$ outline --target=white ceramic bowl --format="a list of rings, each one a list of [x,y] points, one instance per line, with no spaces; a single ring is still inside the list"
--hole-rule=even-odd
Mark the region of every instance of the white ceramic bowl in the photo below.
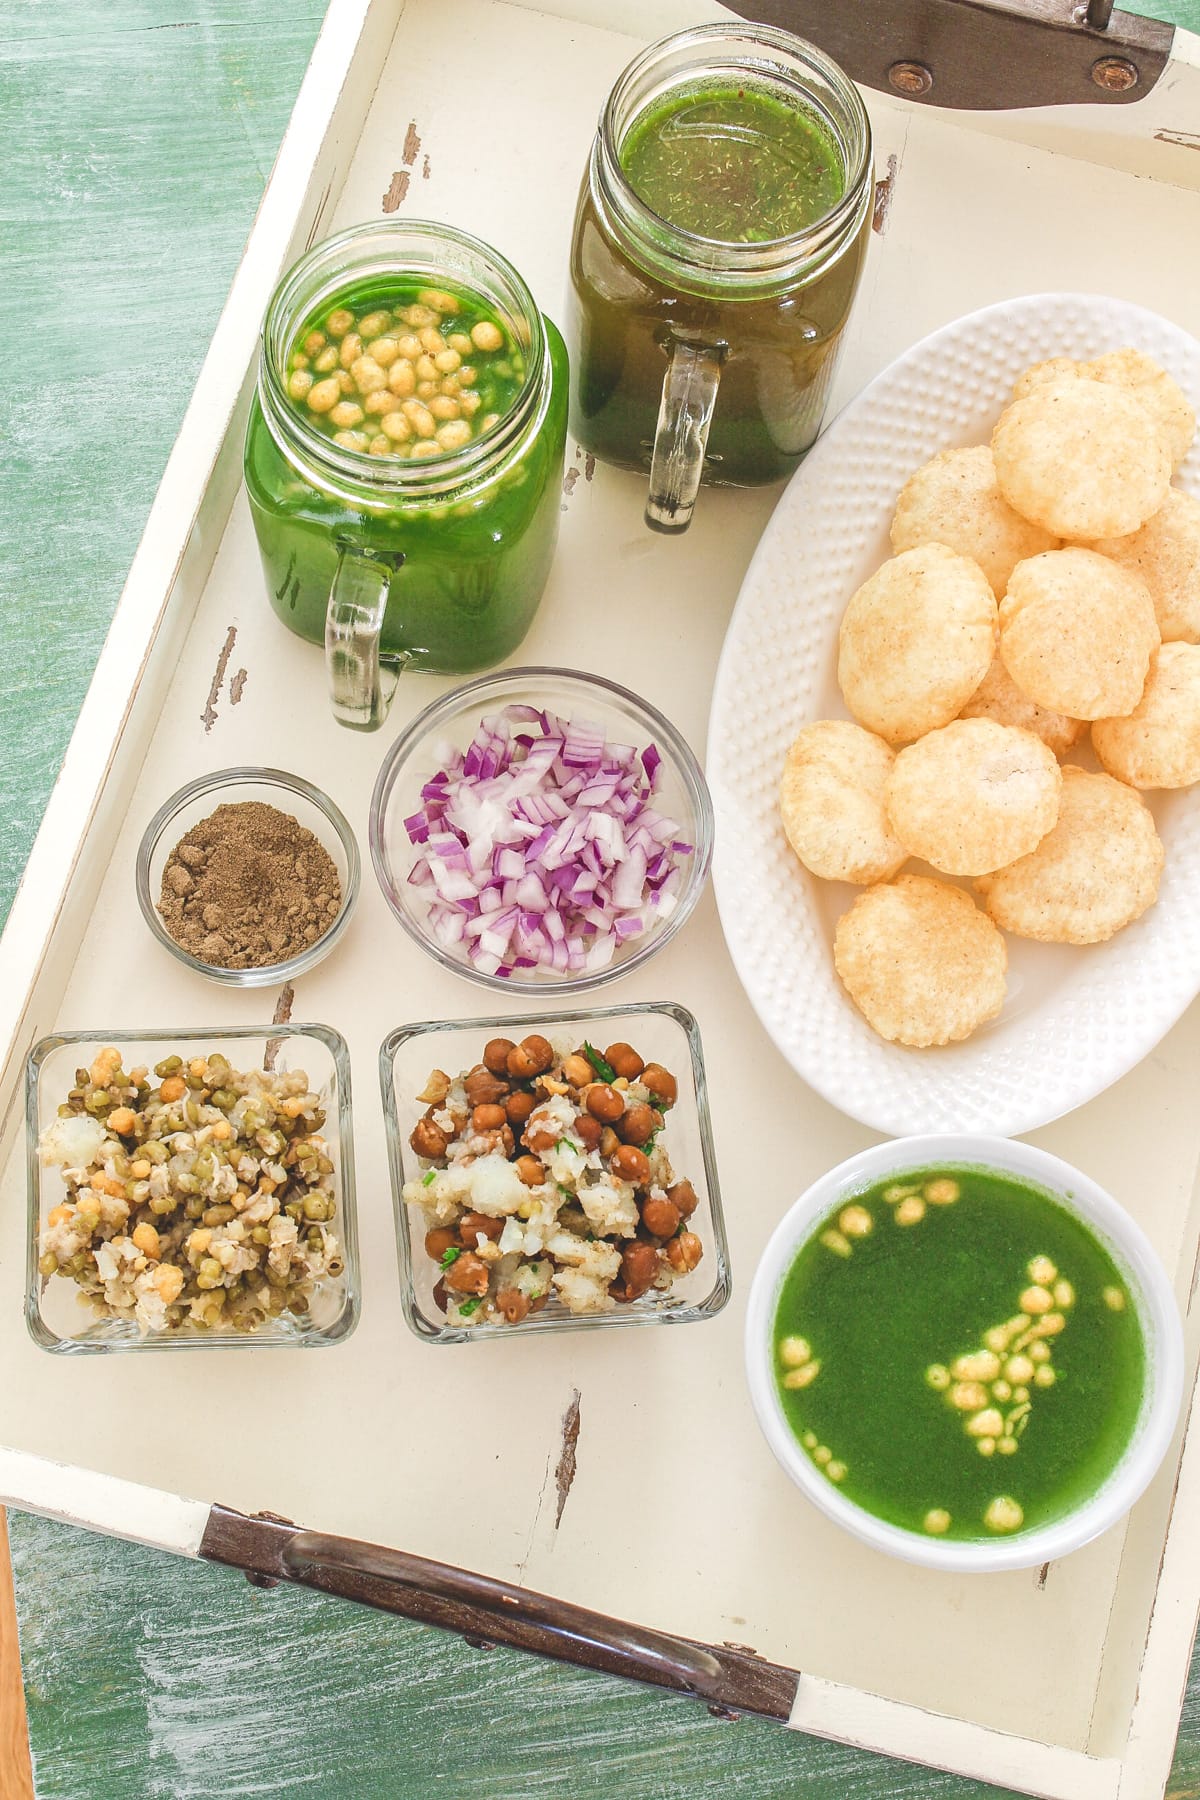
[[[1159,1259],[1142,1230],[1104,1188],[1066,1162],[1024,1142],[972,1134],[913,1136],[875,1146],[831,1169],[794,1203],[769,1240],[755,1275],[748,1302],[745,1343],[746,1370],[753,1406],[767,1440],[780,1465],[815,1506],[866,1543],[909,1562],[960,1572],[992,1572],[1034,1566],[1062,1556],[1092,1540],[1124,1516],[1154,1476],[1171,1440],[1182,1398],[1184,1353],[1182,1328],[1173,1292]],[[1026,1178],[1054,1195],[1102,1241],[1126,1279],[1145,1337],[1147,1380],[1141,1411],[1124,1457],[1088,1502],[1047,1526],[994,1541],[964,1542],[933,1538],[889,1524],[847,1498],[816,1469],[795,1438],[779,1400],[773,1354],[774,1318],[781,1287],[797,1253],[819,1221],[838,1205],[887,1176],[946,1164],[973,1165]]]

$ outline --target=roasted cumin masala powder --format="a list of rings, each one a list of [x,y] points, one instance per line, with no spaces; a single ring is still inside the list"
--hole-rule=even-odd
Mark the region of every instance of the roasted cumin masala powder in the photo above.
[[[261,801],[224,804],[188,831],[175,846],[165,864],[158,911],[170,935],[190,955],[213,966],[232,969],[257,968],[287,961],[305,950],[333,925],[342,903],[341,885],[333,860],[314,834],[292,817]]]

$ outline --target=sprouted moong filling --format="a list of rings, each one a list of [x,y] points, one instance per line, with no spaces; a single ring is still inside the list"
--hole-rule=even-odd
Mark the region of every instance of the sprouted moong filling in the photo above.
[[[1100,1240],[1049,1193],[1002,1172],[951,1166],[890,1176],[835,1207],[802,1246],[783,1284],[775,1320],[774,1344],[779,1397],[790,1427],[817,1469],[848,1498],[890,1524],[931,1536],[977,1541],[1046,1525],[1084,1503],[1116,1469],[1133,1435],[1144,1393],[1146,1345],[1125,1278]]]
[[[346,1267],[333,1223],[337,1211],[334,1166],[324,1134],[325,1107],[303,1071],[237,1071],[223,1055],[167,1056],[154,1067],[124,1067],[120,1050],[107,1045],[75,1073],[75,1083],[38,1141],[40,1161],[62,1169],[66,1196],[49,1213],[39,1239],[39,1272],[43,1280],[69,1278],[94,1314],[135,1323],[141,1335],[191,1328],[251,1333],[282,1314],[306,1315],[318,1282],[341,1277]]]

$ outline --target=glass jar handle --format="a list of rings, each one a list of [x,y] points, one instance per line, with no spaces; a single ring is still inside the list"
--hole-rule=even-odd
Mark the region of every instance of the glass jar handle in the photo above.
[[[676,341],[673,345],[663,387],[654,443],[645,521],[650,528],[666,534],[682,533],[690,524],[701,480],[709,432],[720,381],[721,353],[713,347]]]
[[[336,720],[349,728],[367,731],[378,729],[386,717],[406,658],[381,656],[380,641],[393,570],[363,551],[344,547],[339,552],[338,563],[327,606],[325,642],[329,696]]]

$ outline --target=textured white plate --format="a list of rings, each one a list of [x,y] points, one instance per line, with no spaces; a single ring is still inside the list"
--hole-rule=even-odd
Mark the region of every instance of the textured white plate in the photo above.
[[[1078,950],[1009,938],[1009,992],[1001,1015],[962,1045],[919,1051],[889,1044],[875,1035],[848,1000],[832,966],[832,930],[858,890],[810,877],[787,847],[777,811],[777,785],[787,747],[800,726],[823,717],[848,717],[835,682],[837,628],[849,594],[889,555],[888,530],[898,491],[909,475],[940,448],[986,441],[1017,373],[1029,363],[1056,355],[1087,357],[1130,344],[1155,357],[1200,406],[1200,344],[1169,321],[1130,304],[1086,294],[1044,294],[1006,302],[964,317],[923,340],[879,375],[834,422],[789,484],[764,534],[743,585],[720,660],[710,724],[707,770],[716,814],[715,889],[726,938],[741,981],[765,1028],[800,1075],[838,1108],[885,1133],[985,1130],[1010,1135],[1033,1129],[1090,1100],[1149,1053],[1200,989],[1200,791],[1148,796],[1167,850],[1158,905],[1107,944]],[[1200,495],[1200,455],[1194,447],[1175,480]]]

